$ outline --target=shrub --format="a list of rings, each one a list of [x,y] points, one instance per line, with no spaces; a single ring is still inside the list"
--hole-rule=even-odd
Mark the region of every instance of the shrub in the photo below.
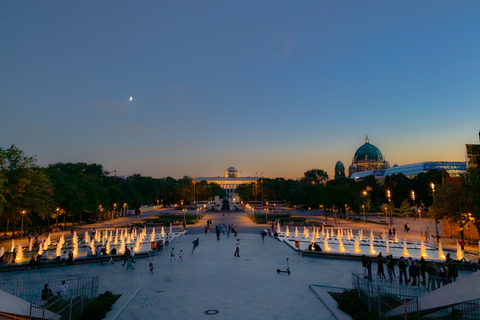
[[[118,295],[113,295],[111,291],[107,291],[103,294],[101,294],[95,299],[86,307],[85,307],[83,312],[79,319],[99,320],[103,319],[110,310],[112,306],[119,297]]]

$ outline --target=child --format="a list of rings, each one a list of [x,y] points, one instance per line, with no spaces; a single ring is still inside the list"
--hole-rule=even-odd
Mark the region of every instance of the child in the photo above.
[[[150,271],[152,275],[153,273],[153,271],[154,267],[152,262],[150,262],[149,265]]]
[[[179,263],[180,261],[183,262],[183,250],[180,250],[178,261]]]
[[[171,261],[172,258],[175,259],[175,254],[174,247],[172,247],[170,259]]]

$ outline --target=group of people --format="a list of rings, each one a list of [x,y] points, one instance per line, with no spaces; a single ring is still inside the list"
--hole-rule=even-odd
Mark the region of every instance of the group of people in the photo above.
[[[132,246],[130,250],[127,246],[125,246],[124,257],[124,261],[122,265],[123,266],[125,266],[126,263],[127,265],[126,271],[128,271],[130,269],[134,270],[134,268],[133,264],[136,264],[135,259],[135,252],[133,247]]]
[[[45,284],[43,290],[42,288],[41,297],[42,300],[47,302],[52,299],[54,295],[52,291],[49,287],[49,284]],[[68,285],[67,285],[65,280],[63,280],[57,291],[57,295],[63,298],[68,295]]]
[[[398,278],[400,284],[407,284],[411,283],[412,286],[417,286],[424,285],[430,290],[434,290],[442,285],[445,285],[454,281],[458,278],[458,271],[456,266],[448,253],[446,262],[441,263],[433,261],[427,262],[422,256],[419,260],[415,260],[410,257],[406,259],[402,256],[399,260],[394,259],[392,255],[388,255],[384,257],[381,252],[376,258],[377,268],[377,278],[387,280],[383,267],[387,267],[388,281],[392,281],[396,278],[395,266],[398,266],[399,273]],[[364,269],[364,278],[372,281],[372,258],[362,255],[362,266]]]
[[[237,237],[238,235],[238,227],[232,224],[224,225],[226,224],[220,225],[220,224],[215,226],[216,236],[217,236],[217,240],[220,240],[220,234],[227,235],[227,237],[230,237],[230,233],[234,233],[234,237]]]

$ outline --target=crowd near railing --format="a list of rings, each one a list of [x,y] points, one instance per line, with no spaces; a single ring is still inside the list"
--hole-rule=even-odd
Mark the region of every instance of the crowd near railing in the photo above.
[[[412,286],[410,283],[402,284],[397,276],[391,281],[374,276],[369,279],[367,275],[356,273],[352,273],[352,285],[358,296],[367,306],[369,310],[377,315],[379,319],[463,319],[480,319],[480,299],[477,299],[455,304],[444,306],[438,308],[420,311],[418,301],[421,296],[432,290],[423,284]],[[447,279],[437,279],[445,285],[449,285]]]

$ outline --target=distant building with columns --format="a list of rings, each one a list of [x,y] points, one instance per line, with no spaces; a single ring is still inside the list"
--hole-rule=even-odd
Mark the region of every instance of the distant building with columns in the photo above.
[[[248,184],[257,181],[260,177],[240,177],[240,171],[239,171],[233,167],[229,167],[224,173],[223,177],[217,176],[219,177],[198,177],[194,178],[195,182],[206,181],[209,183],[214,183],[219,184],[222,188],[226,190],[226,194],[230,201],[237,202],[239,201],[239,197],[235,195],[235,190],[239,185],[244,184]]]

